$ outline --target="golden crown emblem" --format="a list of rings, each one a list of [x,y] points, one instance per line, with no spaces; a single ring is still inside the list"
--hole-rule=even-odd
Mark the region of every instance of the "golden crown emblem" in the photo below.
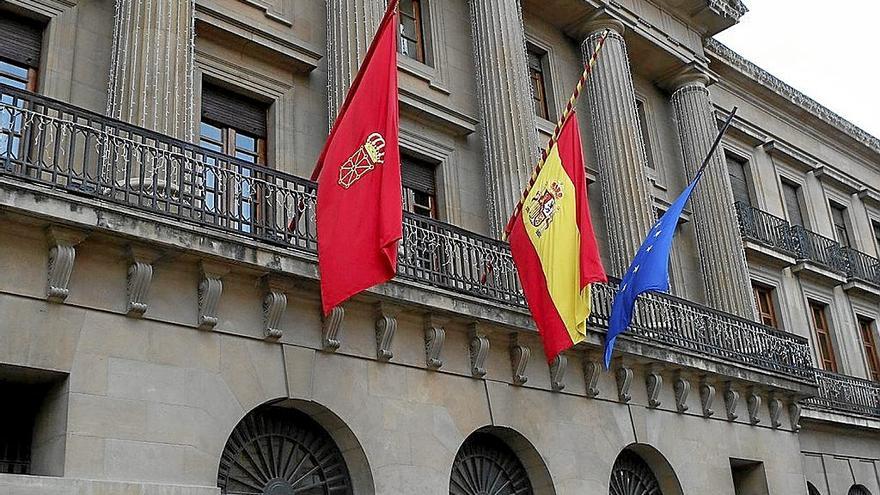
[[[384,163],[384,152],[386,143],[384,137],[378,133],[372,133],[366,139],[339,169],[339,178],[338,183],[345,189],[349,188],[366,174],[372,170],[378,165]]]

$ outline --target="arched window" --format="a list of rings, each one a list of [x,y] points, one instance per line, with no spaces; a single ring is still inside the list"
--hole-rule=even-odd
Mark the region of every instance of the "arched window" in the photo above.
[[[871,495],[870,491],[866,487],[862,485],[853,485],[849,490],[847,495]]]
[[[663,495],[660,485],[652,470],[644,460],[637,454],[629,450],[624,450],[618,457],[613,465],[609,489],[609,495]]]
[[[307,415],[297,410],[264,405],[245,416],[232,432],[222,454],[218,476],[218,484],[223,494],[249,495],[351,495],[352,483],[340,450],[326,431]]]
[[[531,484],[523,464],[506,443],[491,434],[483,433],[473,433],[465,442],[459,450],[453,464],[449,490],[450,495],[481,495],[485,494],[502,495],[529,495],[533,493]]]

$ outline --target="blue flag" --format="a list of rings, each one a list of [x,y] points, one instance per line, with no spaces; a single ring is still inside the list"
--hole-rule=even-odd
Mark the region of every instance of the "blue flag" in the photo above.
[[[621,280],[619,290],[614,299],[605,342],[604,356],[606,369],[609,368],[614,345],[617,336],[625,331],[631,321],[636,299],[641,293],[655,291],[669,291],[669,254],[677,224],[683,209],[702,174],[702,169],[670,207],[653,226],[635,256],[631,264]]]

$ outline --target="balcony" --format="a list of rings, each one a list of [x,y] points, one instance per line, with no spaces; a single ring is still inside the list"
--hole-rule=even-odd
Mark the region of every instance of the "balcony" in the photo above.
[[[302,253],[312,261],[316,252],[315,206],[315,184],[305,179],[256,165],[27,92],[0,85],[0,177],[94,199],[269,244]],[[655,294],[640,298],[631,330],[626,338],[652,346],[670,347],[684,353],[738,367],[745,367],[812,384],[813,378],[808,344],[805,339],[665,294]],[[508,244],[413,214],[405,214],[398,264],[398,278],[429,289],[474,298],[488,306],[504,307],[522,313],[526,306]],[[611,283],[593,288],[593,312],[588,321],[596,331],[606,328],[617,284]]]
[[[849,283],[847,288],[856,287],[872,293],[872,288],[880,289],[880,260],[854,249],[842,246],[835,240],[816,233],[797,225],[792,226],[785,220],[741,202],[736,202],[735,207],[743,240],[747,243],[753,243],[773,251],[784,257],[789,257],[798,262],[808,264],[816,272],[833,281]]]
[[[859,415],[880,419],[880,383],[840,374],[816,369],[816,377],[819,387],[817,396],[805,400],[805,405],[820,409],[835,411],[842,411]]]

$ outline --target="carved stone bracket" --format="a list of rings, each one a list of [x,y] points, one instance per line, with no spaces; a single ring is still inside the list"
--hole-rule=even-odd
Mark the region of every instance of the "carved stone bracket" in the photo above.
[[[344,319],[345,312],[343,306],[336,306],[331,309],[329,314],[322,317],[322,349],[326,352],[335,352],[341,346],[340,333]]]
[[[658,408],[661,404],[659,397],[662,387],[663,380],[662,376],[658,371],[650,370],[646,375],[645,379],[646,381],[646,388],[649,408]]]
[[[76,254],[75,247],[86,238],[87,233],[51,226],[46,229],[46,234],[49,247],[47,278],[47,301],[55,303],[64,303],[69,293],[69,281],[73,268]]]
[[[222,277],[226,275],[229,271],[227,267],[223,265],[209,262],[204,260],[199,263],[201,277],[198,288],[198,328],[204,330],[212,330],[218,322],[217,312],[217,308],[222,292]]]
[[[750,424],[755,425],[759,424],[761,420],[760,419],[759,415],[762,402],[762,398],[756,391],[751,391],[749,394],[746,402],[749,419]]]
[[[280,280],[272,276],[266,276],[263,281],[264,285],[264,297],[262,306],[264,325],[264,338],[268,340],[276,340],[281,338],[283,334],[281,323],[287,304],[287,300],[286,287],[282,284]]]
[[[526,383],[528,379],[525,372],[530,358],[530,348],[520,343],[515,333],[511,338],[511,345],[510,352],[512,371],[512,380],[515,385],[522,385]]]
[[[435,316],[429,314],[425,316],[424,326],[425,340],[426,366],[430,369],[435,370],[440,369],[443,365],[442,352],[445,341],[446,335],[445,329],[442,322]]]
[[[689,381],[685,378],[681,376],[678,376],[673,386],[677,412],[684,413],[689,409],[687,402],[691,386]]]
[[[799,423],[801,415],[802,410],[800,405],[796,402],[791,402],[789,405],[789,414],[792,430],[796,432],[800,430],[801,426]]]
[[[154,250],[130,244],[127,248],[127,255],[130,262],[127,273],[127,298],[126,313],[128,317],[141,318],[148,308],[148,296],[153,274],[153,264],[159,257],[160,253]]]
[[[584,376],[586,388],[586,394],[588,398],[594,398],[598,396],[600,392],[598,385],[598,380],[602,370],[602,366],[599,361],[587,357],[584,362]]]
[[[376,304],[376,319],[375,326],[377,359],[380,361],[390,361],[393,357],[392,343],[397,326],[397,312],[392,310],[391,306],[382,303]]]
[[[715,387],[704,379],[700,384],[700,397],[703,417],[709,418],[714,414],[713,405],[716,393]]]
[[[768,406],[770,417],[771,427],[775,429],[781,426],[780,416],[783,409],[783,404],[781,400],[771,395],[768,401]]]
[[[633,369],[622,366],[616,370],[615,376],[617,384],[619,400],[624,403],[628,403],[631,399],[630,389],[633,377]]]
[[[489,350],[489,340],[476,324],[471,324],[469,350],[471,366],[471,372],[474,377],[480,378],[486,375],[487,371],[485,365]]]
[[[724,395],[725,408],[728,421],[735,421],[738,417],[736,411],[740,397],[740,394],[733,387],[731,382],[727,382],[725,386]]]
[[[550,365],[551,388],[555,391],[562,391],[565,387],[565,375],[567,367],[567,357],[559,353]]]

